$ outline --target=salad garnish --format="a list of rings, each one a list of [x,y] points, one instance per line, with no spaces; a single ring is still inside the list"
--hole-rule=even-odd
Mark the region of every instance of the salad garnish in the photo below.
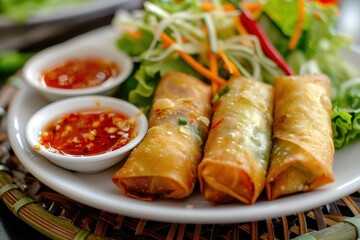
[[[133,76],[125,82],[121,93],[127,100],[137,105],[145,112],[149,110],[154,89],[161,76],[170,71],[181,72],[198,77],[211,84],[214,97],[225,86],[228,79],[234,76],[243,76],[272,84],[275,77],[292,74],[299,75],[318,72],[326,74],[331,80],[333,113],[332,122],[335,147],[339,149],[360,136],[357,120],[360,112],[360,81],[351,80],[359,77],[360,73],[343,57],[342,51],[351,48],[351,38],[342,35],[335,30],[335,25],[340,13],[335,1],[313,0],[294,0],[284,1],[280,0],[238,1],[240,2],[215,0],[179,1],[154,0],[145,2],[143,11],[126,14],[119,12],[114,19],[113,26],[121,30],[117,44],[118,48],[130,54],[138,64]],[[278,58],[272,56],[264,43],[264,39],[269,41],[278,54]],[[285,66],[280,65],[282,59]],[[245,13],[249,14],[247,19]]]
[[[30,0],[32,1],[26,0],[0,0],[0,16],[4,16],[9,19],[17,23],[22,23],[26,21],[29,17],[37,11],[50,10],[55,10],[59,6],[67,5],[77,3],[84,2],[84,0]]]

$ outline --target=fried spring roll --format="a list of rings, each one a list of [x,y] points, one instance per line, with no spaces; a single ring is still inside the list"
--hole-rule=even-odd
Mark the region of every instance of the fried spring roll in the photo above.
[[[275,80],[274,111],[274,122],[273,126],[274,136],[274,145],[271,156],[271,162],[266,181],[266,186],[267,194],[269,199],[274,199],[280,196],[303,191],[310,191],[333,181],[333,175],[332,170],[334,150],[332,137],[331,118],[330,81],[325,75],[310,75],[306,76],[280,77]]]
[[[272,143],[272,129],[273,97],[273,87],[269,85],[259,81],[243,78],[233,78],[228,84],[228,92],[223,95],[214,106],[214,114],[212,120],[212,124],[206,144],[204,152],[204,157],[198,168],[198,172],[200,184],[200,189],[206,199],[217,202],[225,202],[237,200],[247,204],[254,203],[264,188],[265,180]]]
[[[192,193],[197,176],[196,173],[197,166],[202,157],[203,151],[204,139],[207,137],[211,115],[211,87],[198,79],[184,74],[176,73],[169,73],[160,80],[156,89],[152,106],[149,117],[149,128],[147,134],[142,142],[132,151],[123,167],[113,176],[112,180],[126,195],[138,199],[152,201],[155,197],[180,199],[186,197]]]

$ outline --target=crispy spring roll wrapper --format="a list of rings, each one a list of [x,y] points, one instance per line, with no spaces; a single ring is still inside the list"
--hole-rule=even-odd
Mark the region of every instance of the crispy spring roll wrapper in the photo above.
[[[254,203],[264,188],[265,180],[272,143],[272,127],[273,99],[273,87],[269,85],[259,81],[243,78],[234,78],[229,81],[228,86],[229,91],[223,95],[214,106],[214,114],[212,120],[212,126],[206,144],[204,152],[204,157],[198,168],[198,172],[200,184],[200,189],[206,199],[217,202],[225,202],[237,200],[247,204]]]
[[[273,125],[274,137],[274,145],[271,156],[271,162],[266,181],[266,190],[269,199],[274,199],[280,196],[286,195],[298,192],[313,190],[323,185],[333,181],[333,174],[332,172],[334,149],[332,137],[331,116],[330,83],[329,79],[323,75],[309,75],[307,76],[302,76],[280,77],[275,80],[274,111],[274,121]]]
[[[159,82],[154,95],[153,104],[149,116],[149,128],[147,134],[142,142],[132,151],[123,167],[113,176],[112,180],[126,195],[138,199],[150,201],[156,197],[180,199],[186,197],[192,193],[197,176],[196,173],[197,166],[203,154],[204,139],[208,136],[209,122],[212,114],[211,107],[211,87],[198,79],[181,73],[169,73],[162,78]],[[183,120],[187,121],[186,125]]]

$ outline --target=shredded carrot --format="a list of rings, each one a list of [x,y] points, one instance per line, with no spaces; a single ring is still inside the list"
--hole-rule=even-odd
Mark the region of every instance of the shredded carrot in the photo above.
[[[206,12],[210,12],[214,10],[214,8],[213,4],[212,4],[208,2],[203,2],[201,5],[201,9]]]
[[[229,73],[235,76],[239,76],[240,74],[239,70],[237,68],[230,60],[225,53],[222,48],[218,47],[219,55],[223,60],[227,70],[228,70]]]
[[[222,85],[226,83],[226,80],[216,75],[213,75],[212,72],[196,61],[193,57],[186,53],[182,51],[178,50],[177,52],[181,58],[202,75],[211,81],[216,83]],[[168,47],[176,42],[169,36],[165,33],[163,31],[160,36],[163,41],[164,47]]]
[[[211,126],[211,130],[215,129],[216,128],[223,122],[224,118],[221,118]]]
[[[210,69],[213,74],[218,75],[218,70],[217,59],[217,55],[211,52],[210,53],[209,59],[210,63]]]
[[[201,9],[206,12],[210,12],[214,10],[215,8],[215,6],[211,3],[206,1],[201,4]],[[232,5],[234,4],[228,3],[224,3],[222,6],[223,10],[226,11],[234,11],[237,9]]]
[[[262,9],[263,8],[263,4],[260,2],[246,2],[241,4],[243,8],[244,8],[248,11],[253,15],[255,15],[259,13]],[[203,11],[210,12],[214,10],[215,8],[215,7],[211,2],[207,1],[203,1],[200,6]],[[231,3],[223,3],[222,6],[223,10],[226,11],[233,11],[237,10],[235,6]]]
[[[219,90],[219,84],[216,83],[212,81],[211,84],[211,91],[213,97]]]
[[[160,36],[163,41],[163,43],[164,47],[168,48],[169,47],[173,44],[174,44],[174,40],[170,38],[170,37],[165,34],[162,33],[161,36]]]
[[[205,24],[201,24],[201,29],[204,33],[204,34],[208,35],[208,30]]]
[[[298,15],[299,15],[298,18],[297,24],[294,32],[289,42],[288,47],[291,51],[292,50],[296,48],[301,37],[304,23],[305,17],[305,0],[299,0],[298,5],[299,10]]]
[[[138,40],[142,38],[142,35],[140,30],[138,29],[136,29],[129,27],[125,28],[124,31],[130,35],[135,39]]]
[[[181,39],[183,43],[185,43],[189,42],[189,39],[185,37],[182,37]]]
[[[234,5],[230,3],[224,3],[222,6],[225,12],[226,11],[235,11],[236,9]]]
[[[262,10],[263,6],[264,5],[260,2],[244,2],[240,5],[252,14],[253,16],[257,14]]]
[[[247,35],[248,33],[247,31],[237,16],[234,16],[233,18],[234,24],[236,28],[236,29],[238,32],[239,33],[242,35]]]
[[[130,32],[130,33],[133,37],[135,39],[140,40],[142,37],[141,31],[139,30],[134,31]]]

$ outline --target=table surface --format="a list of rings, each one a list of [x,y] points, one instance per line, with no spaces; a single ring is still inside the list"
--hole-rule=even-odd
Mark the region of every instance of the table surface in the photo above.
[[[20,220],[12,214],[2,201],[0,201],[0,240],[15,239],[27,239],[31,240],[48,239],[43,235],[32,228]],[[360,34],[359,27],[358,23],[360,23],[360,0],[340,0],[339,4],[341,14],[339,22],[337,24],[337,28],[342,32],[349,35],[353,36],[355,44],[360,44]],[[62,28],[63,32],[62,31],[63,37],[58,36],[57,40],[51,39],[46,42],[50,45],[56,43],[56,41],[62,41],[66,39],[86,31],[110,24],[112,16],[111,13],[101,17],[101,21],[93,21],[91,26],[87,25],[85,28],[83,24],[80,31],[74,31],[74,28],[70,28],[66,29]],[[0,43],[0,52],[1,50],[1,41]],[[44,44],[39,44],[43,47],[44,47]],[[36,45],[32,45],[36,47]]]

